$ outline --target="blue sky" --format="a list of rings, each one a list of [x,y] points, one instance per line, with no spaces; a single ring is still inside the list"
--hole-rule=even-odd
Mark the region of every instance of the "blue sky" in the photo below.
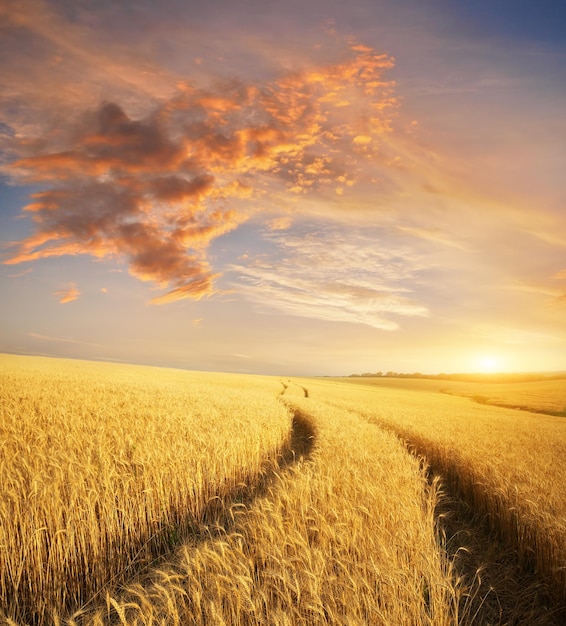
[[[346,374],[363,371],[471,371],[487,368],[524,371],[566,369],[566,196],[562,173],[566,170],[566,9],[563,2],[334,1],[246,2],[74,2],[62,0],[11,0],[2,4],[0,124],[0,351],[126,361],[208,370],[298,374]]]

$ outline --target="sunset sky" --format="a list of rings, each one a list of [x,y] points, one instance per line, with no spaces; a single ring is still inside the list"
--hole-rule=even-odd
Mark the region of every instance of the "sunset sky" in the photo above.
[[[562,0],[213,0],[198,2],[191,0],[0,0],[0,352],[132,362],[193,369],[274,374],[318,375],[389,371],[409,372],[532,371],[566,370],[566,3]]]

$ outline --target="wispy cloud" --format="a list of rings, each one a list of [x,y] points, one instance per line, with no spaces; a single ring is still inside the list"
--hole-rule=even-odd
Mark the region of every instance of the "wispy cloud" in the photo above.
[[[59,337],[55,337],[42,334],[34,332],[28,332],[27,336],[37,340],[51,342],[60,343],[75,344],[91,346],[98,347],[102,347],[98,344],[93,342],[84,341],[71,338]]]
[[[59,298],[59,302],[62,304],[68,303],[78,299],[81,294],[77,287],[75,283],[71,283],[53,294]]]
[[[167,94],[173,92],[174,81],[172,75],[151,61],[142,51],[140,45],[120,45],[111,40],[110,28],[91,28],[99,20],[106,26],[112,23],[111,11],[99,5],[97,14],[88,8],[66,0],[51,3],[47,0],[4,0],[0,5],[0,20],[2,24],[3,47],[10,62],[0,63],[0,77],[3,87],[0,97],[0,105],[11,133],[15,127],[18,133],[39,133],[52,135],[60,132],[52,130],[55,124],[60,130],[67,115],[73,117],[83,112],[85,107],[95,105],[105,93],[117,93],[128,106],[145,110]],[[122,27],[122,38],[127,34]]]
[[[151,300],[158,305],[186,298],[198,299],[213,293],[216,274],[208,263],[207,248],[212,240],[236,228],[269,201],[272,205],[280,196],[314,196],[354,187],[365,166],[376,155],[382,137],[390,132],[390,117],[397,104],[392,85],[382,75],[394,65],[391,59],[369,47],[352,43],[344,47],[344,58],[338,63],[305,67],[302,71],[287,72],[262,84],[229,81],[207,88],[187,83],[180,84],[176,95],[139,120],[131,117],[116,103],[106,102],[54,137],[25,138],[17,145],[21,156],[3,169],[18,182],[45,185],[46,190],[35,193],[25,210],[34,220],[35,233],[21,243],[5,263],[14,264],[65,255],[88,254],[98,258],[126,259],[131,274],[167,291]],[[280,229],[287,225],[284,219],[271,225]]]
[[[27,268],[23,270],[15,273],[11,273],[7,275],[11,278],[19,278],[33,271],[33,269],[31,268]]]
[[[267,222],[266,227],[271,231],[277,231],[286,230],[290,228],[293,223],[293,219],[289,216],[283,216],[281,217],[275,218]]]
[[[410,285],[419,263],[412,253],[401,248],[395,250],[358,228],[325,227],[305,233],[272,234],[271,238],[278,250],[269,259],[262,257],[246,265],[235,265],[230,269],[238,274],[241,285],[236,289],[265,310],[278,311],[321,320],[360,323],[384,330],[396,330],[399,326],[397,318],[401,316],[428,316],[428,308],[413,296]]]
[[[401,225],[397,228],[402,232],[409,234],[422,239],[463,250],[466,249],[466,245],[452,236],[438,228],[430,228],[411,226]]]

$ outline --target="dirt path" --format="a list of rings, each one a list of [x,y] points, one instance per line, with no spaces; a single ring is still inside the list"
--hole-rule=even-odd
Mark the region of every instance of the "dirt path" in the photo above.
[[[286,396],[299,395],[305,398],[309,398],[309,391],[306,387],[295,382],[289,379],[287,382],[280,381],[283,387],[283,388],[279,395],[282,396]]]
[[[392,432],[403,442],[408,452],[428,465],[430,481],[440,481],[443,496],[436,511],[438,524],[439,546],[453,565],[464,591],[459,606],[460,624],[468,626],[482,625],[503,626],[560,626],[566,623],[566,607],[552,588],[552,583],[537,572],[536,561],[531,551],[531,557],[525,556],[526,548],[521,552],[498,531],[500,522],[495,515],[487,515],[473,498],[475,492],[467,487],[467,480],[457,463],[452,464],[446,474],[435,462],[434,446],[428,445],[426,440],[413,437],[408,431],[397,430],[392,424],[370,420],[375,426]],[[360,417],[367,421],[368,416],[360,413]]]
[[[86,611],[108,592],[115,593],[117,588],[126,586],[133,581],[140,583],[149,582],[153,579],[155,569],[168,560],[179,546],[183,544],[197,545],[208,540],[225,536],[233,530],[239,516],[245,515],[255,500],[266,495],[272,483],[280,479],[282,474],[298,463],[308,460],[316,444],[316,430],[307,415],[287,404],[292,416],[288,439],[273,458],[267,459],[263,472],[238,485],[222,497],[211,498],[204,508],[197,524],[187,522],[189,534],[179,526],[170,528],[170,550],[165,551],[141,569],[132,566],[132,570],[127,578],[122,578],[119,585],[112,581],[93,596],[81,607],[81,611]]]
[[[464,593],[460,600],[460,623],[465,625],[486,624],[494,625],[559,626],[566,623],[565,609],[553,599],[546,589],[544,583],[533,569],[520,562],[517,551],[502,541],[488,525],[487,520],[479,515],[444,483],[442,477],[435,477],[440,479],[444,492],[436,511],[439,532],[440,546],[454,566],[456,575],[460,580]]]
[[[423,443],[406,438],[406,433],[396,433],[405,444],[409,453],[422,459],[429,467],[430,482],[439,481],[442,488],[442,497],[436,510],[440,547],[453,565],[464,592],[459,603],[460,624],[471,626],[486,624],[496,626],[560,626],[566,623],[566,607],[554,596],[548,582],[538,574],[534,558],[526,558],[498,532],[499,522],[497,518],[475,507],[475,500],[467,500],[470,490],[461,488],[466,482],[460,475],[457,463],[450,468],[450,475],[445,475],[434,466],[434,457]],[[396,432],[390,425],[375,425]]]

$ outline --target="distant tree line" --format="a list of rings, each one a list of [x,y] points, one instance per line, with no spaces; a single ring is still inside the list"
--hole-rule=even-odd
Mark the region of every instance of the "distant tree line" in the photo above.
[[[401,373],[390,371],[385,373],[381,372],[372,373],[368,372],[360,374],[352,374],[348,377],[387,377],[410,378],[434,378],[437,376],[428,375],[424,375],[420,373]]]
[[[406,373],[401,373],[390,371],[384,373],[380,371],[373,373],[367,372],[360,374],[352,374],[348,376],[352,378],[361,377],[368,377],[375,378],[379,377],[400,378],[416,378],[436,380],[448,380],[468,382],[507,382],[511,383],[516,382],[533,382],[543,380],[553,380],[566,379],[566,372],[530,373],[474,373],[470,374],[462,373],[448,374],[442,373],[438,374]]]

